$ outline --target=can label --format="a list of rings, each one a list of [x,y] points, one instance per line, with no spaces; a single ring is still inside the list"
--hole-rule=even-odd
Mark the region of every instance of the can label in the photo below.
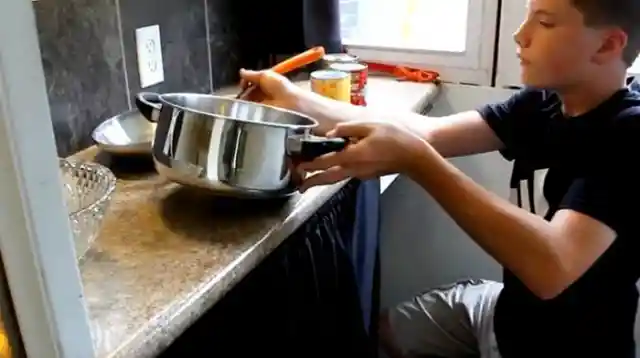
[[[351,80],[349,74],[340,71],[330,70],[319,70],[311,73],[311,87],[312,91],[326,97],[345,102],[351,102]]]
[[[351,87],[352,103],[358,105],[363,102],[366,95],[366,88],[368,80],[368,67],[364,64],[359,63],[335,63],[330,66],[331,69],[341,71],[350,74],[351,78]]]
[[[367,105],[366,100],[366,96],[362,93],[351,94],[351,103],[354,105],[361,106],[365,106]]]

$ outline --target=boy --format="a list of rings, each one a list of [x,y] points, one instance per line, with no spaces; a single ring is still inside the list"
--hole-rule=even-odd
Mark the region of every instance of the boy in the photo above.
[[[443,357],[477,356],[486,357],[635,357],[634,323],[638,300],[636,282],[640,276],[640,238],[635,205],[640,199],[640,182],[632,176],[640,160],[640,97],[625,87],[626,70],[637,56],[640,46],[640,0],[529,0],[527,16],[514,37],[518,45],[523,82],[528,87],[502,103],[488,105],[478,110],[427,120],[416,115],[380,114],[367,109],[334,102],[296,88],[283,78],[268,72],[242,72],[243,80],[259,83],[269,103],[303,112],[320,120],[319,132],[334,136],[359,138],[358,142],[341,151],[301,165],[300,170],[322,171],[307,178],[302,188],[339,181],[348,177],[368,178],[392,172],[404,173],[423,187],[482,248],[504,266],[504,283],[470,280],[432,289],[384,313],[381,318],[381,341],[390,357],[438,356]],[[481,188],[443,158],[495,151],[514,162],[512,185],[518,192],[520,208]],[[532,201],[525,208],[521,182],[532,190],[534,173],[541,169],[548,169],[543,190],[549,210],[535,210]]]

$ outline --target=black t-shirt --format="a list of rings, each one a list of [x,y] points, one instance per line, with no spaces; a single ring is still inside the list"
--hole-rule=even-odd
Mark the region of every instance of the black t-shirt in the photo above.
[[[539,299],[511,272],[504,270],[504,288],[499,297],[494,318],[496,339],[502,357],[634,357],[634,324],[638,300],[636,282],[640,276],[640,181],[636,174],[640,168],[640,95],[624,88],[587,114],[569,118],[563,114],[560,99],[554,92],[527,89],[517,93],[505,102],[482,107],[479,112],[506,146],[501,152],[507,160],[515,160],[512,182],[531,177],[535,170],[548,169],[543,190],[549,208],[546,213],[538,213],[550,221],[557,210],[567,208],[588,215],[609,226],[617,235],[615,241],[584,275],[557,297],[547,300]]]

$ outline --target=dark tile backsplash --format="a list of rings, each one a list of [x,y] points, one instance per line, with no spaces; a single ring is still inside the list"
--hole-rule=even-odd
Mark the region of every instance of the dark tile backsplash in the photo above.
[[[204,93],[211,92],[207,43],[205,4],[204,0],[119,0],[123,33],[124,47],[129,87],[132,96],[141,90],[139,79],[135,33],[135,29],[152,25],[159,25],[162,49],[164,72],[164,82],[142,90],[157,92],[178,91]]]
[[[240,65],[240,41],[237,28],[239,10],[232,0],[59,0],[33,2],[36,16],[54,130],[59,156],[65,156],[91,145],[91,131],[106,118],[132,108],[132,97],[140,90],[135,39],[135,28],[159,24],[163,48],[164,82],[142,90],[160,92],[175,91],[206,92],[237,81],[237,72]]]
[[[91,144],[90,133],[100,121],[128,107],[125,89],[125,81],[117,18],[116,3],[112,0],[63,0],[61,1],[39,1],[34,3],[38,27],[42,57],[55,136],[59,155],[66,155]]]
[[[242,60],[247,57],[243,54],[244,49],[240,40],[241,36],[240,29],[244,19],[239,16],[243,11],[242,7],[247,5],[238,1],[224,0],[205,0],[206,9],[206,13],[208,21],[208,44],[211,57],[211,61],[212,85],[214,89],[218,88],[228,83],[235,83],[239,80],[237,68],[242,67],[248,67]],[[221,14],[234,14],[234,16],[221,16]],[[250,43],[244,43],[250,46]]]

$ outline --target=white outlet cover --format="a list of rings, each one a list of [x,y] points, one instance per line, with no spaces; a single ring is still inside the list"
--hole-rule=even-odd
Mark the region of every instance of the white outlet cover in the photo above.
[[[141,88],[146,88],[164,81],[164,74],[159,24],[136,29],[136,41],[138,64]]]

